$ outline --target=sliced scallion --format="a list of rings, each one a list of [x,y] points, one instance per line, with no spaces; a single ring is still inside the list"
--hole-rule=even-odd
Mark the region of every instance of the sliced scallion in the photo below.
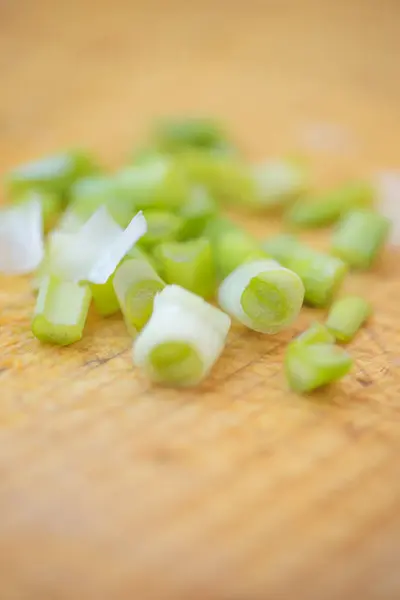
[[[335,337],[326,326],[315,321],[310,327],[295,338],[292,343],[311,344],[321,343],[326,344],[331,343],[332,345],[335,341]]]
[[[180,166],[187,175],[192,184],[196,184],[205,187],[216,200],[232,204],[248,206],[247,205],[256,201],[254,198],[257,193],[257,186],[250,168],[235,157],[222,152],[204,152],[193,150],[183,153],[177,159]]]
[[[328,328],[338,341],[345,342],[351,341],[357,332],[370,315],[372,311],[371,304],[363,298],[358,296],[347,296],[336,301],[331,307],[326,324]]]
[[[152,209],[171,210],[179,208],[185,203],[190,191],[189,181],[182,167],[173,159],[166,157],[156,157],[152,160],[148,160],[134,166],[126,168],[115,174],[114,180],[118,193],[129,202],[133,203],[138,209]]]
[[[377,257],[385,242],[388,236],[390,227],[390,220],[374,211],[365,209],[349,212],[339,223],[337,229],[333,234],[331,250],[333,254],[339,257],[346,262],[349,266],[360,269],[368,269]]]
[[[253,200],[254,204],[254,208],[276,208],[285,206],[298,198],[308,188],[308,171],[303,165],[295,161],[287,160],[276,160],[257,165],[252,169],[252,173],[256,186],[256,193]]]
[[[205,235],[210,240],[218,276],[223,279],[243,263],[254,260],[268,258],[267,254],[262,250],[258,241],[249,233],[227,219],[221,218],[217,218],[210,221],[205,230]]]
[[[148,323],[136,339],[133,346],[133,359],[135,364],[144,370],[151,380],[165,385],[180,386],[192,386],[201,382],[211,369],[224,348],[226,337],[230,327],[230,320],[228,316],[199,297],[178,286],[168,286],[156,296],[153,313]]]
[[[212,119],[208,118],[170,118],[158,122],[155,129],[154,136],[157,146],[162,150],[168,152],[173,152],[185,150],[188,148],[197,148],[205,150],[209,150],[218,147],[226,141],[226,135],[219,123]]]
[[[212,252],[210,242],[204,238],[198,238],[200,239],[183,242],[167,242],[158,246],[155,251],[155,256],[156,260],[160,266],[160,272],[166,282],[170,284],[177,284],[204,298],[209,298],[214,294],[216,287],[216,279]]]
[[[114,289],[113,280],[114,275],[111,275],[104,284],[89,284],[93,299],[93,301],[97,311],[100,315],[105,317],[110,316],[116,313],[120,310],[119,302]]]
[[[217,214],[217,205],[207,189],[201,186],[194,186],[191,190],[188,198],[184,205],[180,209],[179,214],[183,221],[182,226],[179,232],[179,239],[184,240],[192,239],[202,235],[208,222]]]
[[[68,233],[57,231],[52,234],[49,241],[49,252],[48,267],[51,273],[70,281],[86,281],[96,284],[105,284],[125,255],[144,234],[146,230],[146,220],[140,212],[135,216],[124,231],[109,215],[106,208],[102,205],[76,233]]]
[[[36,191],[29,191],[17,197],[16,203],[21,203],[35,201],[39,202],[41,204],[43,224],[44,231],[46,232],[53,228],[57,222],[62,212],[63,202],[61,196],[58,194],[50,192]]]
[[[113,177],[102,176],[98,175],[81,179],[73,185],[70,194],[70,200],[69,211],[72,212],[83,222],[87,221],[101,206],[105,206],[113,219],[122,227],[126,227],[136,213],[137,209],[131,199],[126,197],[119,191]]]
[[[327,306],[332,300],[340,286],[347,271],[346,264],[339,258],[312,249],[291,236],[283,235],[267,240],[263,245],[264,250],[283,265],[294,272],[302,279],[305,289],[305,302],[313,306],[322,307]]]
[[[328,225],[336,221],[345,214],[355,208],[369,206],[373,203],[373,188],[370,184],[363,182],[353,182],[339,187],[314,198],[300,199],[290,208],[286,215],[286,221],[291,224],[300,227],[318,227]]]
[[[147,224],[147,231],[140,241],[140,246],[146,250],[151,250],[159,244],[165,241],[173,241],[178,239],[183,223],[183,219],[179,216],[166,211],[156,210],[146,210],[144,213]]]
[[[349,354],[341,348],[330,343],[318,343],[314,344],[298,343],[296,341],[288,345],[284,362],[286,378],[291,388],[295,391],[303,393],[312,391],[320,387],[340,379],[350,371],[352,364],[352,360]]]
[[[144,257],[139,255],[135,258],[126,258],[117,269],[113,278],[113,286],[128,330],[133,336],[144,327],[152,314],[154,298],[165,286],[164,282],[158,275],[154,268]]]
[[[87,153],[80,151],[71,151],[39,159],[20,166],[11,171],[6,177],[6,187],[12,198],[28,191],[36,191],[51,192],[62,195],[64,198],[70,187],[77,179],[88,175],[98,170],[98,168],[93,158]]]
[[[32,325],[32,331],[35,337],[42,341],[62,345],[69,345],[81,339],[83,332],[91,299],[91,293],[88,285],[59,280],[56,276],[47,276],[42,279],[39,290]]]
[[[20,202],[4,208],[0,209],[0,272],[8,274],[22,274],[29,273],[38,268],[44,256],[43,226],[42,217],[42,203],[34,197],[25,202]]]
[[[219,289],[218,298],[220,306],[229,314],[251,329],[259,332],[272,334],[278,332],[292,324],[297,317],[302,306],[304,295],[304,287],[300,278],[293,272],[279,265],[276,261],[267,259],[245,263],[232,272],[223,282]]]

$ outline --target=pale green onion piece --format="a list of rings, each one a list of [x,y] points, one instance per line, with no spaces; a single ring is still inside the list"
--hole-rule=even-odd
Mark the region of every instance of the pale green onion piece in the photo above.
[[[360,269],[368,269],[372,264],[379,254],[388,236],[390,227],[390,222],[387,218],[372,210],[359,210],[348,213],[339,223],[337,229],[333,234],[331,250],[333,254],[339,257],[346,262],[349,266]]]
[[[91,299],[91,293],[88,285],[63,281],[54,276],[43,277],[39,290],[32,325],[32,331],[35,337],[42,341],[62,345],[69,345],[81,339],[86,320]]]
[[[133,152],[131,158],[131,163],[136,166],[160,160],[165,160],[166,156],[163,152],[156,148],[152,146],[147,146],[138,149]]]
[[[131,202],[139,209],[156,209],[173,210],[182,206],[188,197],[190,189],[189,181],[182,167],[175,161],[167,157],[158,157],[124,169],[114,175],[114,181],[118,192],[127,202]]]
[[[181,153],[176,160],[187,175],[192,184],[196,184],[205,187],[216,200],[243,206],[251,205],[257,202],[257,186],[251,171],[249,167],[233,156],[230,156],[222,152],[204,152],[194,150]]]
[[[126,254],[123,260],[136,259],[144,260],[150,263],[150,264],[155,271],[158,272],[158,265],[156,260],[153,255],[139,247],[136,245],[130,249]]]
[[[205,236],[210,240],[217,272],[220,279],[223,279],[243,263],[259,259],[268,258],[268,255],[262,250],[258,241],[250,234],[226,219],[218,218],[210,221],[205,230]]]
[[[144,213],[147,224],[147,233],[142,238],[139,245],[146,250],[151,251],[154,247],[162,242],[176,240],[179,236],[183,223],[182,218],[176,215],[166,211],[156,210],[146,210]]]
[[[152,265],[142,256],[137,255],[137,258],[126,258],[116,271],[113,280],[113,284],[125,322],[129,332],[134,336],[143,328],[151,316],[153,309],[154,296],[165,287],[163,280],[159,277]]]
[[[226,135],[219,123],[211,118],[171,118],[162,120],[157,123],[154,133],[154,138],[158,147],[162,150],[168,152],[173,152],[185,150],[189,148],[196,148],[206,150],[211,150],[226,142]]]
[[[313,198],[299,199],[289,210],[286,215],[286,221],[291,224],[300,227],[320,227],[333,223],[349,211],[359,207],[371,206],[373,202],[374,192],[373,187],[369,184],[365,182],[351,182]]]
[[[113,285],[113,276],[112,274],[104,284],[89,284],[93,299],[94,304],[98,313],[102,316],[107,317],[119,312],[120,306]]]
[[[202,298],[177,285],[167,285],[163,291],[161,301],[157,295],[155,302],[158,302],[162,304],[168,303],[181,305],[185,309],[196,312],[198,316],[215,328],[224,336],[226,332],[226,327],[230,326],[230,317],[220,310],[220,309],[213,306]]]
[[[284,364],[286,377],[290,387],[295,391],[300,393],[309,392],[340,379],[350,371],[352,364],[352,360],[349,354],[341,348],[330,343],[321,343],[311,344],[294,342],[288,345],[285,357]]]
[[[188,199],[178,212],[183,221],[182,226],[179,232],[179,238],[182,240],[192,239],[202,235],[209,221],[217,215],[217,205],[207,189],[201,186],[196,186],[191,189]]]
[[[73,210],[68,207],[61,216],[60,220],[58,221],[56,229],[54,231],[65,233],[76,233],[83,226],[87,219],[80,216]]]
[[[33,198],[26,202],[17,203],[0,210],[0,272],[8,274],[25,274],[35,271],[40,264],[44,256],[43,226],[42,217],[42,204],[37,199]]]
[[[305,302],[315,307],[324,307],[330,304],[345,277],[347,270],[346,264],[339,258],[311,249],[291,236],[283,235],[267,240],[263,245],[264,250],[283,265],[296,273],[302,279],[305,289]]]
[[[142,369],[151,380],[166,385],[179,386],[192,386],[201,382],[210,371],[223,350],[230,325],[230,318],[220,310],[212,306],[199,297],[178,286],[167,286],[155,299],[154,310],[150,320],[134,342],[133,349],[133,363]]]
[[[347,296],[336,301],[331,307],[326,324],[328,328],[338,341],[343,342],[347,342],[351,341],[360,328],[368,318],[372,312],[372,308],[370,303],[362,297],[354,296]]]
[[[210,242],[204,238],[198,238],[200,239],[183,242],[166,242],[157,247],[154,254],[158,264],[160,265],[160,272],[164,280],[170,284],[177,284],[202,297],[209,298],[214,294],[216,287],[216,278],[214,265]]]
[[[304,295],[304,287],[300,278],[293,272],[283,267],[273,260],[259,260],[243,264],[231,273],[223,282],[219,288],[218,299],[220,305],[226,312],[251,329],[263,333],[274,334],[290,326],[297,317],[302,306]]]
[[[20,166],[11,171],[6,177],[6,187],[9,194],[14,197],[31,190],[48,192],[52,192],[62,195],[64,198],[70,187],[76,180],[97,171],[99,169],[90,155],[82,151],[69,151],[63,153],[39,159]]]
[[[254,208],[269,208],[273,209],[286,206],[295,200],[306,191],[309,183],[308,171],[303,165],[291,160],[276,160],[253,166],[252,173],[256,186],[256,193],[253,198]]]
[[[70,281],[86,281],[97,284],[105,284],[125,255],[132,247],[146,232],[146,220],[140,212],[136,215],[124,231],[108,214],[106,207],[102,206],[76,233],[53,232],[49,241],[49,266],[50,272]]]
[[[131,199],[122,194],[113,178],[109,176],[103,176],[99,175],[82,179],[75,183],[70,192],[70,200],[69,211],[73,213],[84,222],[88,220],[101,206],[105,206],[113,219],[122,227],[126,227],[136,213],[137,209]]]
[[[291,258],[297,251],[301,242],[294,236],[290,234],[278,234],[264,241],[262,245],[263,250],[270,256],[286,267]]]
[[[61,214],[63,207],[63,202],[61,196],[58,194],[50,192],[36,191],[29,191],[22,194],[15,199],[15,203],[23,203],[33,201],[38,201],[41,205],[42,211],[43,227],[46,232],[53,228],[56,224]]]
[[[329,330],[326,326],[315,321],[310,327],[294,339],[291,343],[312,344],[320,343],[325,344],[331,343],[331,344],[335,343],[335,337]]]

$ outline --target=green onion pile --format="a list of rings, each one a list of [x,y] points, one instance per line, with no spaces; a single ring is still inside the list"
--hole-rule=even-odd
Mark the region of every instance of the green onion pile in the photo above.
[[[10,204],[0,211],[0,271],[11,274],[34,273],[33,286],[38,293],[32,321],[32,332],[39,341],[67,346],[82,338],[91,301],[102,317],[121,313],[133,342],[133,361],[152,381],[171,386],[196,386],[208,375],[224,348],[232,319],[261,334],[274,334],[294,325],[303,304],[329,309],[325,324],[316,322],[288,345],[283,366],[288,383],[293,390],[304,394],[341,378],[351,369],[352,359],[339,343],[349,343],[371,314],[371,304],[359,296],[340,296],[340,288],[349,269],[368,269],[378,256],[388,237],[390,221],[374,209],[374,187],[362,181],[351,181],[321,193],[312,195],[309,169],[297,159],[289,157],[253,165],[247,163],[219,124],[209,118],[167,119],[154,126],[147,145],[135,151],[129,164],[113,173],[106,173],[89,153],[70,151],[24,165],[11,171],[4,180]],[[223,215],[225,206],[249,209],[267,220],[269,212],[282,214],[282,233],[261,241]],[[298,229],[335,225],[329,253],[320,252],[303,243],[295,234]]]

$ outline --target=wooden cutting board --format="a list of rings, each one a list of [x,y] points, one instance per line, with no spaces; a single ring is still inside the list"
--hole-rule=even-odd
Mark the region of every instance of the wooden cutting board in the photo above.
[[[375,316],[349,347],[356,362],[352,373],[336,386],[303,399],[287,391],[282,374],[282,360],[287,342],[323,312],[305,310],[293,329],[269,338],[234,327],[226,350],[209,379],[197,390],[177,392],[151,386],[131,365],[131,342],[119,317],[101,320],[91,313],[84,340],[70,348],[42,347],[30,334],[29,321],[34,302],[28,279],[0,279],[0,587],[3,600],[119,600],[263,600],[287,597],[309,600],[357,598],[382,600],[400,597],[399,553],[400,549],[400,255],[389,249],[371,273],[349,277],[345,288],[365,294],[374,303]],[[0,3],[0,168],[4,170],[22,160],[76,144],[93,148],[110,165],[122,163],[135,143],[139,145],[153,116],[175,113],[213,114],[224,119],[249,157],[259,158],[291,151],[304,154],[313,166],[317,185],[329,184],[345,176],[356,177],[399,165],[400,82],[398,75],[400,5],[394,0],[344,2],[205,1],[193,4],[182,0],[53,2]],[[267,217],[242,222],[260,236],[276,230],[280,224]],[[329,231],[309,239],[322,247],[329,242]]]

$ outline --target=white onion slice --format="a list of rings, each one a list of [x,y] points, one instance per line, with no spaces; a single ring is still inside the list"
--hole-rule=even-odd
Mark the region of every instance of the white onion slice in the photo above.
[[[145,218],[141,212],[136,215],[124,231],[109,214],[106,208],[102,205],[92,216],[76,233],[57,231],[52,234],[50,242],[50,268],[52,272],[67,280],[76,282],[81,281],[87,281],[97,284],[104,284],[112,274],[124,256],[147,231],[147,226]]]
[[[35,270],[41,262],[44,255],[42,204],[37,200],[33,199],[28,201],[19,203],[10,207],[5,208],[0,211],[0,272],[8,274],[24,274],[29,273]]]

